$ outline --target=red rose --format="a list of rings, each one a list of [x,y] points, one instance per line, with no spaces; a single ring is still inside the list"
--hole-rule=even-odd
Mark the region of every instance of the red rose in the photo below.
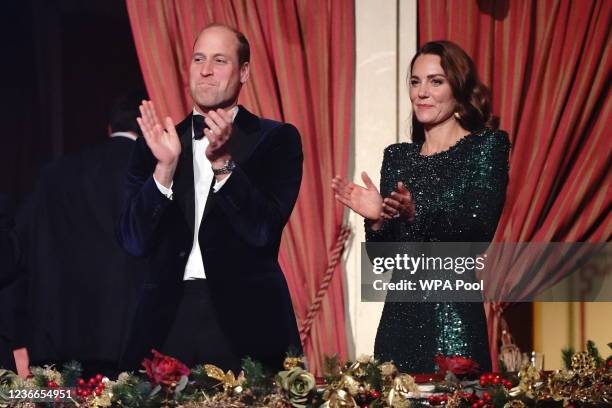
[[[477,373],[479,369],[479,365],[473,360],[460,356],[449,356],[447,357],[439,354],[434,358],[435,364],[439,367],[439,371],[443,376],[448,370],[457,376]]]
[[[189,368],[174,358],[164,355],[153,349],[153,360],[145,359],[142,364],[146,371],[146,372],[152,383],[157,384],[169,385],[178,383],[180,379],[183,375],[188,376],[190,372]]]

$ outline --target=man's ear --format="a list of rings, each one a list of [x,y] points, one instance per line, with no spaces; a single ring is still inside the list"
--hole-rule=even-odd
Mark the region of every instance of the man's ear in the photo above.
[[[240,69],[240,80],[241,84],[245,84],[247,81],[249,77],[250,71],[250,66],[249,62],[244,62],[246,63],[243,63]]]

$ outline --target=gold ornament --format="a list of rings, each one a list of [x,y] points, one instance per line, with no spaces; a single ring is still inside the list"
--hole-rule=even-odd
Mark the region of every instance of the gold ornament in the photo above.
[[[409,393],[413,393],[414,397],[418,398],[420,395],[418,388],[413,377],[407,374],[401,374],[393,379],[393,385],[388,395],[388,400],[389,406],[397,406],[397,399],[403,400],[408,399]]]
[[[231,391],[235,388],[238,393],[242,391],[241,385],[245,382],[244,373],[245,372],[241,372],[237,378],[235,376],[231,370],[227,371],[225,374],[222,369],[214,365],[210,364],[205,364],[204,366],[207,376],[214,379],[219,381],[223,386],[225,392]]]
[[[580,352],[574,354],[571,359],[571,366],[573,371],[581,377],[586,377],[592,375],[595,371],[596,367],[596,363],[594,358],[587,352]]]
[[[353,397],[349,393],[342,389],[338,389],[331,392],[329,399],[320,407],[327,408],[351,408],[358,407]]]
[[[295,367],[302,366],[304,362],[303,358],[299,357],[286,357],[283,364],[285,370],[290,370]]]
[[[523,366],[519,372],[520,381],[518,386],[518,390],[514,388],[510,391],[510,395],[515,395],[519,393],[525,393],[528,397],[533,398],[536,388],[541,377],[540,371],[535,367],[528,364]]]
[[[355,378],[350,375],[346,374],[344,374],[340,380],[338,388],[343,389],[349,392],[351,396],[355,396],[358,394],[360,385],[362,385]]]
[[[345,372],[357,377],[361,377],[365,376],[366,372],[365,371],[366,365],[369,363],[361,361],[358,360],[349,367]]]
[[[514,400],[506,403],[503,407],[504,408],[526,408],[526,406],[524,402],[519,400]]]
[[[462,403],[462,398],[461,391],[457,390],[450,396],[449,396],[445,406],[447,408],[460,408]]]
[[[398,371],[396,366],[393,363],[389,362],[385,362],[379,366],[379,368],[383,377],[392,377],[396,375]]]

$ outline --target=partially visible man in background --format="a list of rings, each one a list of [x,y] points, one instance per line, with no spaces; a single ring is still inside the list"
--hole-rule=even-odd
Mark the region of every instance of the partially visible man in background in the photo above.
[[[14,229],[13,212],[13,204],[9,196],[0,192],[0,366],[8,369],[15,370],[16,368],[12,350],[21,348],[20,339],[17,338],[15,329],[18,304],[12,301],[11,297],[6,295],[15,291],[18,284],[16,279],[18,251],[17,242]]]
[[[116,243],[115,227],[122,204],[122,193],[126,170],[135,141],[140,134],[136,119],[140,102],[148,96],[139,90],[123,96],[114,103],[110,116],[110,139],[76,154],[64,157],[52,163],[44,169],[34,192],[20,212],[17,221],[18,234],[23,251],[22,262],[24,270],[21,279],[26,281],[27,293],[25,299],[28,316],[27,324],[22,325],[31,363],[36,364],[61,363],[71,360],[81,361],[87,374],[101,373],[111,375],[116,373],[126,322],[131,310],[130,301],[142,277],[143,261],[126,254]]]

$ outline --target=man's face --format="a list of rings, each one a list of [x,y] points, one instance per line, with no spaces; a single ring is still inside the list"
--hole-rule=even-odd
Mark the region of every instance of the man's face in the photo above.
[[[238,41],[234,33],[222,27],[212,27],[202,32],[195,43],[190,68],[190,93],[197,109],[205,112],[209,110],[219,108],[228,109],[236,104],[242,84],[248,79],[249,71],[249,64],[245,63],[240,66],[238,58]]]

